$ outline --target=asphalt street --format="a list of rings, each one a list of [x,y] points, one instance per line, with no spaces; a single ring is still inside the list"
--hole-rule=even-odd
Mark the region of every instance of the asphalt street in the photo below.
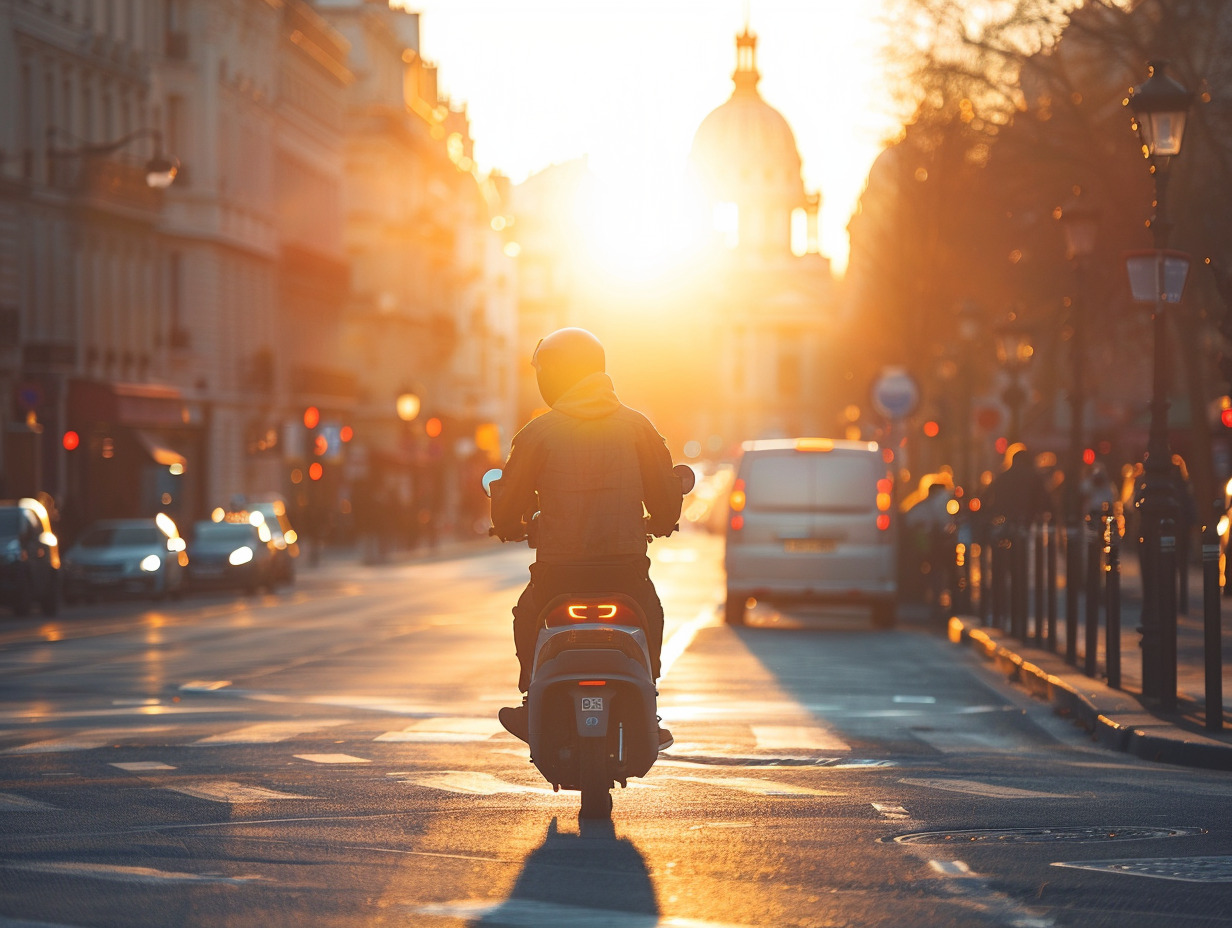
[[[677,740],[646,778],[616,792],[612,824],[579,823],[577,793],[554,793],[495,719],[496,709],[518,699],[508,611],[526,577],[530,551],[519,545],[379,567],[333,560],[276,594],[191,596],[173,603],[116,601],[67,610],[57,619],[0,617],[0,926],[422,926],[426,928],[820,928],[824,926],[1232,926],[1232,781],[1227,774],[1152,763],[1103,749],[1049,707],[1012,688],[970,652],[946,643],[943,626],[907,609],[896,631],[874,633],[860,609],[754,610],[747,629],[722,625],[722,539],[692,532],[653,544],[654,573],[668,616],[660,711]]]

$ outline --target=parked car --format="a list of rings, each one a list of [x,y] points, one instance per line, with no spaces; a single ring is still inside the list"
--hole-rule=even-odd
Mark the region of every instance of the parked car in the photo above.
[[[69,602],[106,593],[127,593],[145,595],[155,599],[179,595],[183,587],[188,559],[185,542],[173,520],[164,513],[148,518],[104,520],[90,525],[67,553],[65,560],[65,594]]]
[[[61,595],[61,565],[58,540],[52,531],[48,511],[39,501],[31,498],[0,501],[0,602],[8,605],[19,616],[28,615],[36,601],[44,615],[55,615],[58,611]]]
[[[274,573],[276,581],[283,584],[290,584],[294,582],[296,573],[296,561],[299,557],[298,535],[288,518],[285,504],[281,498],[248,501],[243,508],[234,508],[232,512],[225,514],[228,519],[243,518],[242,513],[247,513],[249,521],[257,521],[252,517],[257,514],[269,529],[275,549],[275,562]]]
[[[812,438],[745,442],[730,496],[725,552],[727,579],[726,622],[735,625],[744,624],[748,599],[869,604],[873,626],[883,628],[894,625],[897,590],[895,524],[892,514],[893,480],[876,443]]]
[[[262,585],[272,591],[276,584],[274,557],[275,551],[271,533],[264,521],[255,524],[248,520],[247,513],[224,516],[221,520],[204,520],[194,523],[189,540],[189,564],[188,577],[191,584],[197,587],[238,588],[254,595]]]

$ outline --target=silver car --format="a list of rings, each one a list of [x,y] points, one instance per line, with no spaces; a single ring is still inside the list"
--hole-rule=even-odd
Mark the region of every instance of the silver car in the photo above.
[[[797,439],[746,442],[730,495],[725,554],[727,578],[726,621],[736,626],[744,623],[749,599],[868,604],[874,627],[893,626],[897,591],[895,530],[892,509],[893,482],[877,444],[816,438]]]
[[[185,542],[173,521],[163,513],[150,518],[108,520],[95,523],[86,530],[65,556],[64,572],[65,598],[69,601],[94,597],[101,593],[133,593],[158,598],[178,596],[183,586],[188,559]]]

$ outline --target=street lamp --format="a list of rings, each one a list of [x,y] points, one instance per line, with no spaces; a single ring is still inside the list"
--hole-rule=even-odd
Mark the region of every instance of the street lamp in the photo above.
[[[395,402],[395,408],[399,419],[407,423],[414,421],[418,417],[421,406],[421,401],[418,395],[408,390],[398,395]]]
[[[1164,312],[1167,296],[1158,284],[1154,290],[1153,338],[1153,378],[1149,434],[1143,478],[1137,489],[1144,549],[1142,635],[1143,695],[1157,697],[1165,711],[1176,707],[1176,675],[1175,524],[1178,510],[1171,479],[1171,453],[1167,434],[1166,355]],[[1164,73],[1166,61],[1150,61],[1148,80],[1134,88],[1124,103],[1129,106],[1155,186],[1154,216],[1150,220],[1158,266],[1162,268],[1172,225],[1167,217],[1165,199],[1171,159],[1180,154],[1187,117],[1193,94]]]
[[[82,157],[105,157],[114,153],[135,140],[148,137],[154,141],[154,153],[144,166],[146,185],[152,189],[165,189],[170,186],[179,171],[180,164],[176,156],[163,153],[161,132],[155,129],[143,128],[129,133],[113,141],[102,143],[84,143],[72,148],[56,148],[53,144],[54,136],[61,131],[53,127],[47,130],[48,143],[47,154],[49,158]]]
[[[1071,302],[1071,326],[1070,351],[1072,368],[1070,390],[1070,456],[1065,484],[1066,535],[1067,539],[1066,578],[1067,660],[1076,661],[1076,653],[1070,653],[1071,648],[1076,648],[1076,639],[1068,630],[1077,628],[1079,579],[1081,575],[1082,546],[1080,542],[1083,515],[1081,511],[1081,476],[1083,468],[1083,444],[1085,399],[1084,372],[1084,308],[1086,262],[1094,252],[1099,223],[1099,212],[1076,199],[1054,211],[1054,215],[1061,223],[1066,243],[1066,253],[1075,271],[1075,297]]]
[[[1016,314],[1011,313],[1009,319],[995,330],[996,349],[998,361],[1010,374],[1010,382],[1001,396],[1010,409],[1011,417],[1008,438],[1011,443],[1021,441],[1021,410],[1027,394],[1020,380],[1020,373],[1031,362],[1034,352],[1027,329],[1018,322]]]

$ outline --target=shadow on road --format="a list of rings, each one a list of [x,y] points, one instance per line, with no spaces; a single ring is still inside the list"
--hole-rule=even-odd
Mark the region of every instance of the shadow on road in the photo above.
[[[582,822],[579,833],[560,832],[556,818],[552,818],[542,844],[529,853],[507,900],[473,924],[485,928],[539,928],[546,925],[597,924],[595,911],[612,913],[611,924],[624,928],[653,928],[660,923],[658,900],[644,857],[630,840],[617,836],[612,822]]]

